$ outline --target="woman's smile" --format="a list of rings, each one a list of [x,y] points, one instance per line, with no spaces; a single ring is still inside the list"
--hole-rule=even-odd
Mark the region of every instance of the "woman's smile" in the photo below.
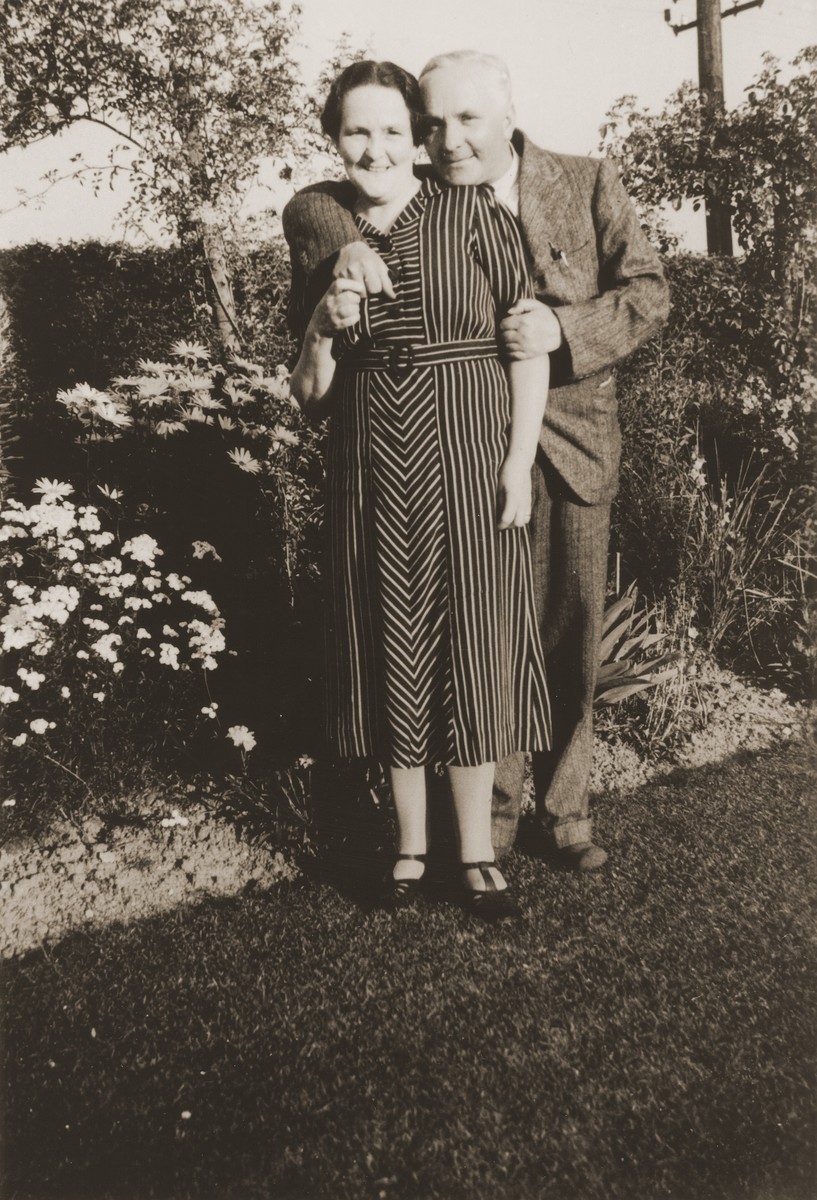
[[[342,117],[337,146],[348,175],[364,201],[376,206],[388,205],[399,200],[413,189],[415,183],[413,168],[417,150],[414,142],[409,111],[402,96],[396,90],[376,85],[364,85],[349,92],[344,99]]]

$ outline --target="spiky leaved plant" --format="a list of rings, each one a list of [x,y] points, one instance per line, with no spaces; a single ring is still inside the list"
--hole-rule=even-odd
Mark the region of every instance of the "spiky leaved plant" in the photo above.
[[[609,605],[604,614],[603,631],[600,653],[600,665],[594,700],[596,706],[613,704],[652,687],[674,676],[677,670],[672,664],[678,657],[677,651],[655,655],[656,649],[666,641],[667,633],[658,629],[655,610],[638,604],[639,596],[637,587],[634,581],[619,598]]]

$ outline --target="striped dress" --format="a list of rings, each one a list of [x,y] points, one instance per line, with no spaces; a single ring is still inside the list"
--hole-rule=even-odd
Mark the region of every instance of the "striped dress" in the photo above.
[[[506,372],[497,356],[496,323],[518,298],[532,295],[518,227],[488,187],[443,188],[427,179],[385,235],[357,216],[362,237],[387,261],[398,299],[375,296],[363,304],[360,324],[336,338],[337,376],[327,462],[327,707],[329,748],[340,758],[376,756],[388,766],[408,768],[430,763],[471,766],[500,759],[516,749],[543,749],[549,745],[549,712],[543,657],[535,618],[528,530],[497,528],[497,479],[507,443],[509,400]]]

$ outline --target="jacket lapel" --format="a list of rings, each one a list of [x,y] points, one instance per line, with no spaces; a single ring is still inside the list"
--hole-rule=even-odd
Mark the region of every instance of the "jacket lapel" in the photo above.
[[[570,185],[563,170],[555,156],[531,143],[520,130],[514,132],[513,141],[521,160],[519,180],[520,198],[520,221],[531,257],[544,267],[564,249],[565,218],[572,200]]]

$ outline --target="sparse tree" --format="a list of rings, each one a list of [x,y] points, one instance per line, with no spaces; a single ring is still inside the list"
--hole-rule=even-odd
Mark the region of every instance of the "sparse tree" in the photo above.
[[[225,236],[244,188],[254,179],[261,159],[286,155],[302,101],[290,47],[299,9],[280,0],[27,0],[0,0],[0,151],[49,138],[78,123],[89,122],[110,130],[115,139],[105,169],[95,169],[76,161],[71,173],[100,187],[106,178],[128,171],[132,181],[130,212],[160,220],[179,239],[199,245],[211,282],[209,301],[223,349],[235,352],[240,342]]]
[[[785,71],[771,55],[766,55],[762,71],[746,91],[746,100],[703,130],[700,96],[691,83],[681,86],[658,115],[639,108],[634,97],[623,97],[612,109],[602,130],[602,147],[621,161],[626,185],[648,219],[660,226],[661,210],[691,200],[696,211],[703,206],[705,181],[709,181],[717,198],[728,204],[738,244],[752,265],[754,280],[778,306],[781,330],[791,342],[802,332],[814,290],[814,258],[817,245],[817,90],[817,46],[802,51]]]

